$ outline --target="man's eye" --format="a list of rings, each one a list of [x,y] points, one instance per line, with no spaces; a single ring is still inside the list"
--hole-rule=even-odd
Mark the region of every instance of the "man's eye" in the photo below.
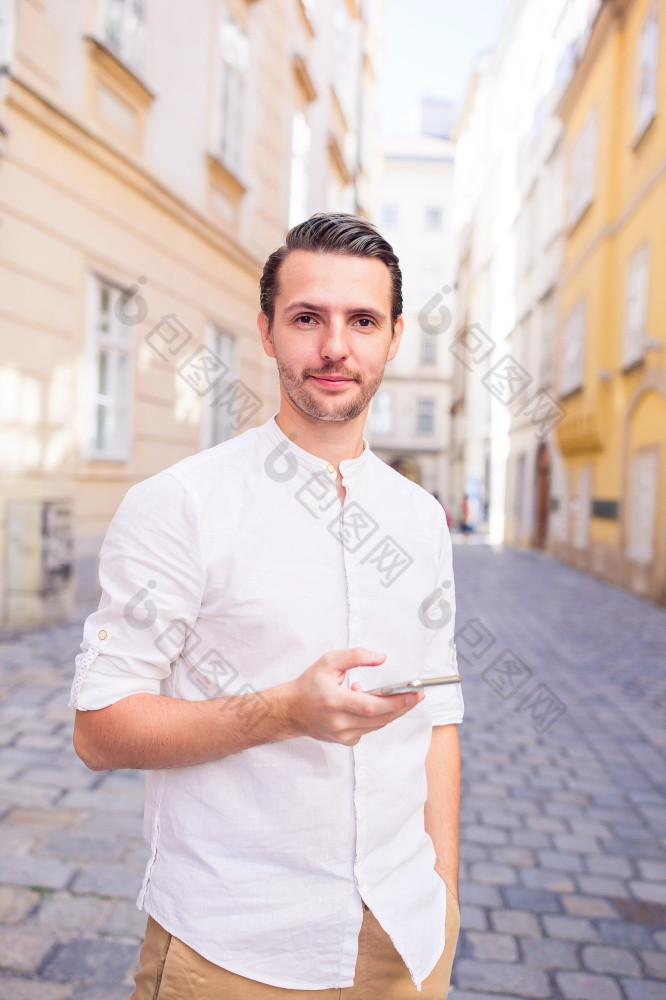
[[[310,325],[310,321],[312,321],[313,317],[308,315],[304,315],[302,316],[297,317],[297,322],[304,321],[302,320],[308,321],[302,325]]]
[[[372,319],[368,317],[362,317],[357,321],[360,323],[372,325],[373,323]],[[366,326],[362,327],[365,328],[369,328]]]

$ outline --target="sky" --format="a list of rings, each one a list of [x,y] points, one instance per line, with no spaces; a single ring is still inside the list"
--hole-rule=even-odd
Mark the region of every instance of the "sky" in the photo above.
[[[494,45],[497,39],[506,7],[506,0],[385,0],[385,13],[382,33],[383,55],[378,81],[381,132],[386,136],[412,136],[418,134],[420,122],[420,98],[425,96],[449,99],[461,108],[477,54]]]

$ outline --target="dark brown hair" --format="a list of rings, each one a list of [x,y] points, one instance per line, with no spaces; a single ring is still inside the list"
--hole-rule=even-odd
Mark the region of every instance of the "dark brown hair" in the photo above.
[[[275,301],[279,292],[279,272],[281,264],[294,249],[317,253],[327,253],[380,259],[388,268],[392,282],[391,330],[403,310],[402,290],[402,275],[398,259],[391,246],[381,235],[375,226],[367,220],[356,215],[337,213],[317,213],[290,229],[285,238],[285,243],[271,254],[266,261],[260,281],[260,308],[268,318],[270,329],[274,320]]]

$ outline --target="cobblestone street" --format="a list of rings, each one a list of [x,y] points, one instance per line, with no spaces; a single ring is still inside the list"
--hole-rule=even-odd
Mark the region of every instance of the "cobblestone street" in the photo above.
[[[573,1000],[664,1000],[666,996],[666,656],[666,611],[538,554],[460,543],[454,551],[458,596],[457,643],[467,711],[460,731],[463,759],[460,886],[462,927],[452,978],[451,1000],[566,998]],[[127,1000],[146,919],[134,906],[148,852],[141,835],[143,775],[135,772],[91,772],[78,760],[71,746],[72,712],[66,707],[83,620],[57,627],[5,634],[1,643],[0,708],[0,1000]]]

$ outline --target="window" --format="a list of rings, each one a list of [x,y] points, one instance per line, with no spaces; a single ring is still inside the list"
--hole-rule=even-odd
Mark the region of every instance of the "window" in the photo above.
[[[435,403],[434,399],[421,397],[417,401],[417,425],[416,430],[418,435],[432,435],[434,431],[434,415]]]
[[[576,506],[576,517],[573,541],[574,548],[585,549],[589,546],[589,528],[591,497],[591,485],[592,471],[590,466],[586,466],[580,469],[578,485],[578,496]]]
[[[569,189],[569,226],[574,226],[594,199],[595,191],[598,115],[596,108],[592,108],[589,113],[574,143],[570,164]]]
[[[643,356],[646,334],[649,275],[649,247],[645,245],[635,251],[629,259],[626,275],[623,350],[623,363],[625,367],[641,360]]]
[[[211,447],[233,437],[233,414],[223,400],[216,404],[229,385],[237,379],[237,346],[235,337],[211,322],[207,335],[207,343],[213,353],[223,362],[227,369],[226,373],[215,383],[215,388],[210,398],[204,400],[205,411],[203,423],[204,447]]]
[[[309,182],[309,174],[308,170],[310,154],[311,132],[305,115],[302,110],[297,110],[293,116],[292,131],[291,166],[289,213],[289,229],[307,217]]]
[[[635,136],[636,141],[641,137],[656,114],[657,102],[657,85],[659,58],[659,37],[658,2],[654,0],[642,25],[638,39]]]
[[[105,38],[108,45],[120,59],[136,72],[140,72],[143,68],[145,49],[145,0],[107,0],[106,20],[104,32]]]
[[[394,203],[385,203],[382,207],[381,213],[382,227],[387,228],[395,228],[398,223],[398,206]]]
[[[333,11],[333,27],[334,31],[333,44],[333,78],[335,91],[340,103],[343,113],[350,120],[353,113],[353,97],[355,93],[355,76],[356,66],[352,62],[352,56],[354,52],[354,46],[349,16],[345,0],[335,0]]]
[[[234,174],[240,174],[243,111],[249,55],[249,49],[247,37],[228,9],[224,9],[220,33],[221,55],[221,74],[219,98],[219,135],[217,149],[220,158],[226,167]]]
[[[131,400],[133,333],[134,322],[123,322],[124,303],[122,290],[94,275],[90,287],[88,327],[89,358],[88,377],[88,401],[86,427],[86,450],[88,457],[110,460],[126,460],[130,457],[131,443],[130,410]]]
[[[435,365],[437,359],[435,334],[423,331],[421,333],[420,356],[420,364],[429,366]]]
[[[380,391],[373,398],[370,410],[370,429],[373,434],[384,435],[388,435],[392,432],[393,426],[393,414],[392,395],[387,391]]]
[[[584,357],[586,318],[586,305],[585,300],[581,300],[570,312],[565,326],[561,376],[560,377],[560,395],[565,395],[582,387],[584,374]]]
[[[517,456],[516,464],[515,485],[514,508],[515,527],[516,535],[520,538],[523,533],[523,521],[525,502],[525,494],[526,464],[527,460],[525,452]]]
[[[553,378],[554,360],[556,337],[556,312],[554,294],[550,293],[543,301],[541,311],[541,326],[539,342],[539,387],[545,387],[551,385]]]
[[[658,453],[656,449],[648,449],[640,452],[634,456],[630,466],[629,498],[627,530],[628,536],[627,555],[632,561],[645,565],[650,564],[654,556],[655,525],[658,495]]]
[[[425,210],[425,228],[432,231],[441,229],[443,222],[443,211],[441,207],[437,206],[428,206]]]

